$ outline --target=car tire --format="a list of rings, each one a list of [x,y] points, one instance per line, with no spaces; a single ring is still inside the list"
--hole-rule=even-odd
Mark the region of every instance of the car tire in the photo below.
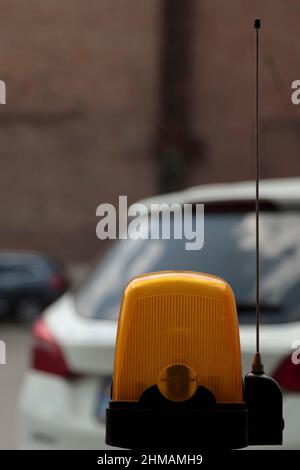
[[[40,314],[42,310],[42,302],[40,298],[33,296],[27,296],[29,297],[24,297],[18,300],[17,304],[15,305],[14,312],[14,317],[18,322],[27,323],[33,323]]]

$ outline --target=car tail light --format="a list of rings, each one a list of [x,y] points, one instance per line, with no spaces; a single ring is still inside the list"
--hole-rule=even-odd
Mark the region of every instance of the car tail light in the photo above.
[[[291,355],[288,355],[281,363],[272,376],[278,383],[283,390],[287,392],[300,392],[300,365],[293,364]]]
[[[33,369],[67,378],[72,378],[76,376],[70,371],[66,362],[62,351],[54,336],[49,329],[43,319],[38,319],[33,327],[32,334],[32,350],[31,365]]]
[[[58,274],[54,274],[50,277],[49,282],[49,284],[51,288],[62,291],[66,290],[68,286],[68,284],[66,280],[62,275]]]

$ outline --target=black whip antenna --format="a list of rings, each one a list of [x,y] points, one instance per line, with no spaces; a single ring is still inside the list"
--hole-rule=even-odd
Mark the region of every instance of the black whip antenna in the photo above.
[[[245,376],[244,387],[244,395],[248,410],[248,445],[282,444],[284,423],[283,416],[283,401],[281,389],[275,380],[264,373],[264,368],[260,354],[259,333],[260,321],[259,270],[259,166],[260,161],[259,156],[259,70],[259,38],[260,20],[256,18],[254,25],[256,36],[256,53],[255,108],[255,165],[256,199],[256,350],[252,365],[252,371]]]
[[[255,198],[256,212],[256,350],[252,366],[252,373],[264,373],[264,368],[260,353],[260,343],[259,341],[260,337],[259,333],[260,323],[260,267],[259,244],[259,166],[260,162],[259,131],[259,30],[261,26],[261,22],[260,19],[255,19],[254,25],[256,36],[255,63],[255,174],[256,194]]]

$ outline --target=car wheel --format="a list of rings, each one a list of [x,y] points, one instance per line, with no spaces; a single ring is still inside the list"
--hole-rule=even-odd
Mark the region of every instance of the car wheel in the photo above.
[[[15,307],[14,312],[15,319],[20,322],[30,323],[34,321],[42,311],[42,304],[41,300],[37,297],[24,297],[18,301]]]

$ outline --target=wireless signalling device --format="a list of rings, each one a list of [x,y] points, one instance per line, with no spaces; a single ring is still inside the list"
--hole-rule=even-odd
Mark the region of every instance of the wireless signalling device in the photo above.
[[[212,447],[227,449],[241,448],[251,445],[282,445],[283,422],[282,409],[282,393],[277,383],[265,374],[259,347],[260,300],[259,295],[259,142],[258,47],[260,20],[255,20],[256,44],[256,114],[255,136],[256,140],[255,160],[256,174],[256,350],[251,371],[243,380],[238,322],[235,298],[231,287],[222,279],[211,275],[185,271],[169,271],[146,274],[135,278],[128,285],[123,295],[118,326],[111,400],[107,409],[106,442],[112,446],[134,449],[156,448],[165,449],[208,449]]]

